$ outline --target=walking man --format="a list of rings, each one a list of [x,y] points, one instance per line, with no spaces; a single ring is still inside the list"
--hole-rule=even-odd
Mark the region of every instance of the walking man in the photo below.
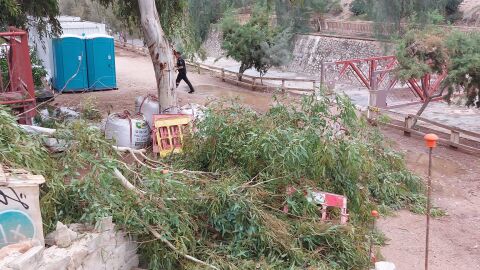
[[[177,51],[174,52],[176,59],[177,57],[177,65],[176,69],[178,70],[178,75],[176,81],[177,88],[181,80],[184,80],[187,84],[189,86],[190,90],[188,93],[194,93],[194,89],[192,85],[187,77],[186,73],[187,73],[186,69],[186,65],[184,60],[181,56],[181,53]]]

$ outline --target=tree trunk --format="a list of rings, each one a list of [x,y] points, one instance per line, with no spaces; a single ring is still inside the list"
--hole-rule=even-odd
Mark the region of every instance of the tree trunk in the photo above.
[[[159,107],[159,113],[163,112],[166,109],[176,106],[177,100],[175,90],[175,66],[173,50],[169,43],[161,26],[155,2],[155,0],[138,0],[141,17],[141,21],[145,44],[147,45],[153,64],[155,74],[158,93]]]
[[[248,68],[242,63],[239,69],[238,80],[241,81],[242,81],[243,74]]]

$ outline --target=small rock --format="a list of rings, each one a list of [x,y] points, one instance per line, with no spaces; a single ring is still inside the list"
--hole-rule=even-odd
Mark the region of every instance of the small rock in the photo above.
[[[96,231],[101,233],[102,232],[113,231],[114,229],[114,224],[112,220],[112,216],[103,218],[96,224],[95,229]]]
[[[69,229],[67,226],[60,222],[57,222],[57,228],[53,234],[53,238],[54,242],[58,247],[65,248],[70,246],[75,239],[77,239],[78,235],[77,233]]]

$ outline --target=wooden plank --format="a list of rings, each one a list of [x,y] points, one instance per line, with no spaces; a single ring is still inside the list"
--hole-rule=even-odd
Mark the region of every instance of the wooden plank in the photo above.
[[[480,134],[470,131],[456,127],[443,124],[415,115],[411,114],[408,115],[410,116],[424,122],[429,123],[448,130],[452,131],[456,131],[463,134],[474,137],[479,138],[480,138]]]
[[[475,147],[470,146],[458,143],[451,142],[450,140],[439,138],[438,142],[444,145],[451,146],[460,149],[475,153],[476,154],[480,154],[480,149]],[[400,126],[393,124],[387,123],[383,125],[390,127],[401,130],[405,132],[410,132],[408,133],[412,134],[423,137],[426,133],[416,130]]]

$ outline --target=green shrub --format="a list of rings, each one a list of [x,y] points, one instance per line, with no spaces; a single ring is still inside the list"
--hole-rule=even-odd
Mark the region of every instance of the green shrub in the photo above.
[[[355,0],[351,2],[350,7],[350,11],[356,16],[367,14],[369,10],[369,8],[368,4],[366,0]]]
[[[47,74],[47,71],[46,71],[44,66],[42,60],[38,58],[38,56],[36,50],[31,50],[30,53],[30,57],[32,65],[32,74],[34,82],[34,86],[37,87],[42,87],[43,85],[43,80]]]

